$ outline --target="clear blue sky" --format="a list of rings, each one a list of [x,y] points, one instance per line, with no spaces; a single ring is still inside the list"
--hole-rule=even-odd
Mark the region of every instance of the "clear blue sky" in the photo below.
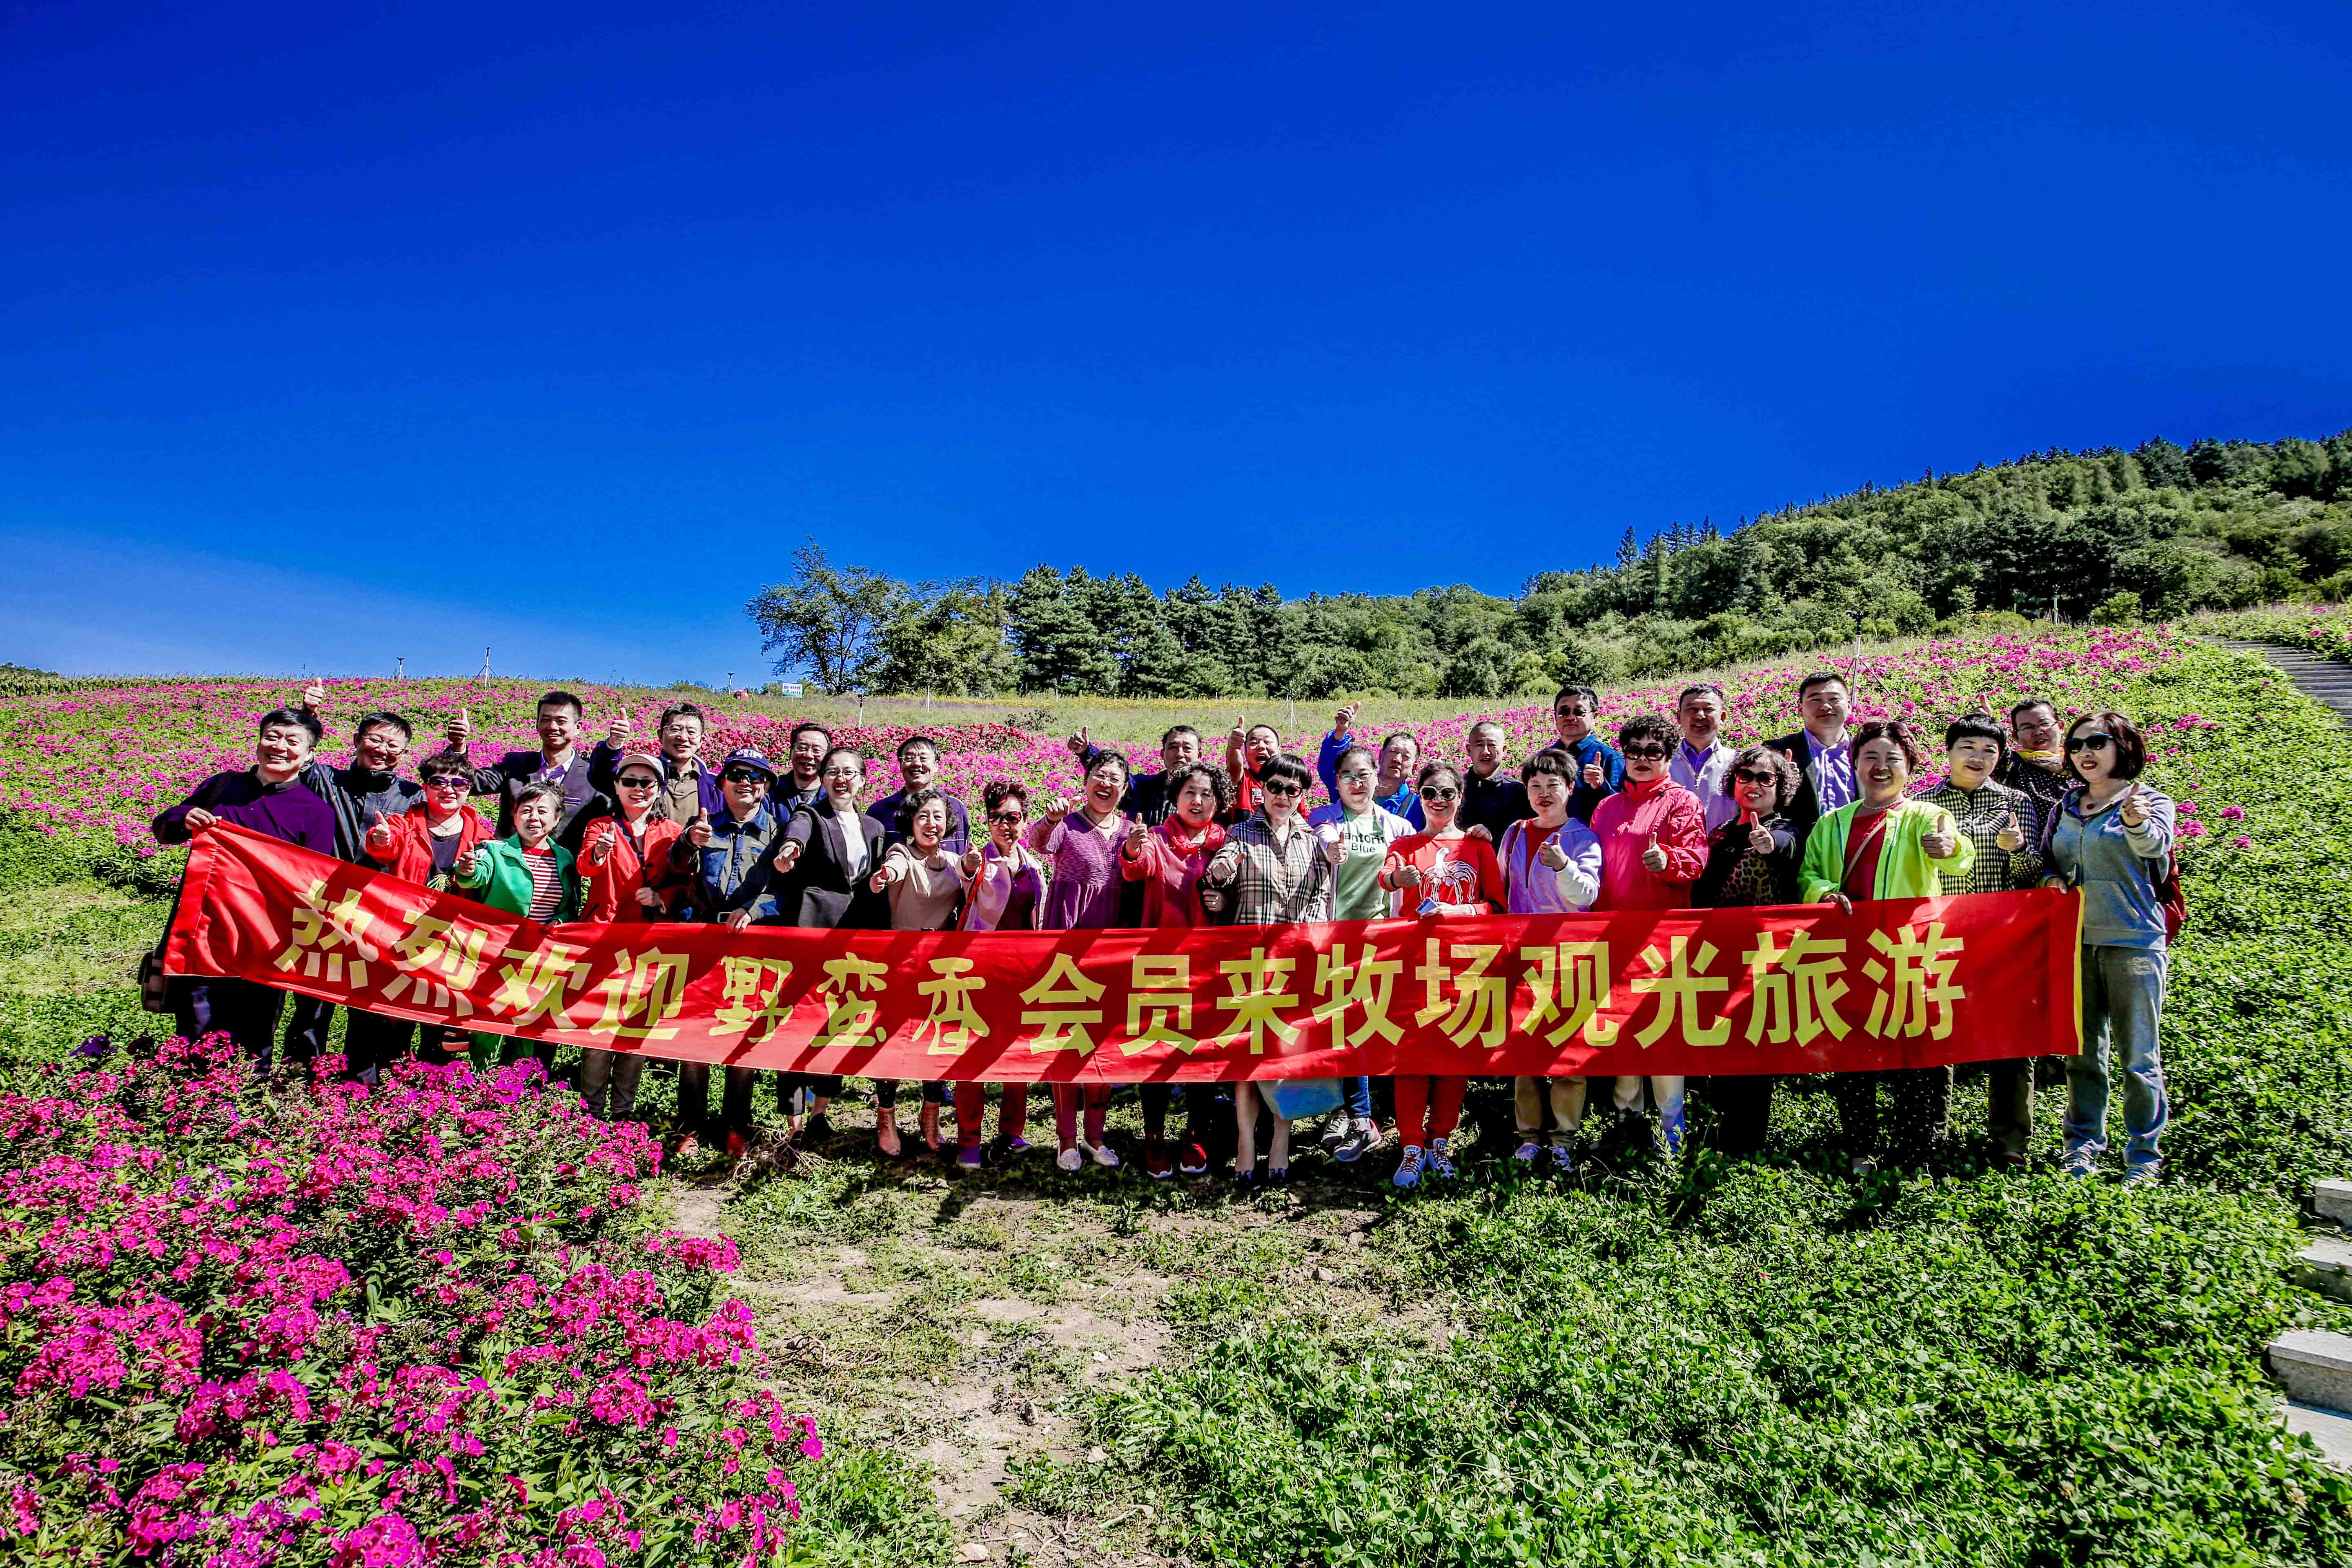
[[[2352,10],[2331,5],[1979,4],[1862,6],[1185,6],[16,5],[0,30],[0,658],[78,671],[466,671],[601,678],[745,679],[764,668],[740,605],[812,534],[838,558],[910,576],[1013,575],[1038,561],[1325,591],[1399,591],[1454,580],[1509,593],[1531,572],[1605,559],[1620,534],[2061,446],[2332,433],[2352,422],[2352,317],[2345,309]]]

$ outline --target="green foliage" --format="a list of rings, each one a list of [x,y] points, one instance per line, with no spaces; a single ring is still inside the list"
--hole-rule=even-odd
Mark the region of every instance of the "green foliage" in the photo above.
[[[1611,564],[1537,573],[1513,600],[1455,584],[1400,597],[1314,595],[1286,603],[1272,586],[1186,584],[1160,594],[1131,574],[1109,580],[1040,563],[1013,584],[905,584],[799,552],[794,580],[765,589],[751,608],[772,648],[831,689],[861,681],[880,689],[984,695],[1019,691],[1129,698],[1269,695],[1315,702],[1343,694],[1480,698],[1542,691],[1559,680],[1636,679],[1754,662],[1853,640],[1918,637],[1983,613],[2129,623],[2352,588],[2352,431],[2323,441],[2145,443],[2133,450],[2032,453],[2011,463],[1780,509],[1720,531],[1709,520],[1640,535],[1628,527]]]

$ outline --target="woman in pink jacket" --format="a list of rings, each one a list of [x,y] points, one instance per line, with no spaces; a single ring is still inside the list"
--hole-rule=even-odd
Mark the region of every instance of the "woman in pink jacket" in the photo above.
[[[1690,908],[1693,886],[1706,866],[1708,851],[1704,807],[1694,793],[1670,779],[1667,763],[1679,739],[1663,716],[1642,714],[1621,728],[1619,748],[1624,758],[1624,786],[1595,806],[1590,825],[1601,847],[1601,891],[1595,907],[1608,911]],[[1685,1126],[1685,1078],[1677,1075],[1654,1075],[1647,1079],[1660,1115],[1662,1132],[1670,1152],[1681,1150]],[[1632,1076],[1617,1079],[1614,1100],[1621,1110],[1634,1109],[1642,1098],[1643,1078]]]

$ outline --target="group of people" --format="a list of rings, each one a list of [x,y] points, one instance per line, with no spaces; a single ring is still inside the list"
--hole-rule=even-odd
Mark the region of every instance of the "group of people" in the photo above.
[[[690,702],[670,705],[649,739],[623,717],[584,748],[580,700],[551,690],[536,707],[540,746],[476,766],[463,712],[410,780],[400,776],[413,727],[389,710],[361,715],[347,766],[320,758],[321,687],[261,719],[254,767],[214,776],[153,824],[169,845],[219,819],[534,919],[933,931],[1074,930],[1852,902],[2056,886],[2081,890],[2084,1053],[2070,1059],[2063,1170],[2087,1177],[2105,1151],[2112,1082],[2123,1079],[2126,1184],[2157,1180],[2168,1113],[2158,1035],[2166,984],[2174,805],[2141,780],[2147,748],[2128,717],[2104,710],[2065,719],[2042,700],[1955,718],[1943,731],[1934,788],[1916,791],[1931,742],[1899,720],[1850,723],[1848,682],[1825,671],[1800,683],[1798,729],[1769,742],[1735,747],[1720,734],[1727,702],[1713,684],[1682,690],[1673,715],[1638,714],[1604,739],[1591,688],[1565,686],[1552,703],[1556,738],[1507,773],[1500,724],[1473,726],[1462,762],[1423,757],[1412,735],[1360,736],[1356,704],[1339,709],[1311,767],[1271,727],[1237,719],[1216,761],[1191,725],[1167,730],[1153,773],[1078,731],[1067,742],[1083,776],[1076,793],[1040,797],[1011,777],[986,786],[976,830],[969,804],[940,788],[940,747],[919,734],[897,747],[900,789],[864,801],[866,759],[814,722],[795,727],[781,763],[752,749],[706,761],[707,717]],[[1171,1085],[1138,1085],[1151,1176],[1204,1174],[1229,1149],[1237,1184],[1286,1181],[1293,1124],[1284,1090],[1246,1082],[1183,1085],[1185,1130],[1171,1138]],[[1833,1093],[1854,1170],[1924,1157],[1950,1130],[1951,1068],[1836,1074]],[[1400,1188],[1451,1176],[1466,1078],[1401,1074],[1390,1083]],[[1572,1170],[1594,1079],[1515,1079],[1516,1163]],[[181,979],[173,998],[183,1034],[226,1030],[267,1066],[284,996],[250,981]],[[714,1117],[708,1065],[677,1064],[681,1139],[743,1152],[751,1138],[757,1071],[729,1067]],[[971,1167],[985,1160],[982,1084],[920,1084],[920,1142]],[[1751,1154],[1765,1142],[1776,1079],[1728,1075],[1703,1081],[1722,1148]],[[1059,1166],[1120,1163],[1105,1134],[1108,1087],[1052,1086]],[[2003,1163],[2023,1165],[2035,1095],[2033,1061],[1991,1064],[1989,1132]],[[1358,1162],[1386,1142],[1370,1079],[1344,1079],[1319,1141],[1339,1162]],[[633,1116],[645,1058],[591,1048],[579,1065],[579,1092],[600,1116]],[[1658,1076],[1597,1080],[1619,1110],[1651,1109],[1668,1151],[1685,1142],[1685,1080]],[[347,1070],[367,1082],[410,1047],[415,1026],[352,1009],[345,1028]],[[776,1074],[782,1114],[796,1137],[826,1138],[838,1077]],[[489,1067],[530,1047],[509,1037],[426,1028],[415,1048]],[[283,1033],[290,1055],[321,1051],[331,1007],[298,995]],[[1025,1152],[1029,1088],[1001,1086],[997,1149]],[[876,1083],[877,1147],[900,1154],[899,1082]],[[496,797],[494,823],[472,803]]]

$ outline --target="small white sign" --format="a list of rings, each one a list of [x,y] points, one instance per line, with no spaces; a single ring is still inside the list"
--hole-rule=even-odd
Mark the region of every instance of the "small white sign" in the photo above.
[[[780,682],[776,684],[779,695],[790,697],[799,697],[803,695],[803,685],[800,682]]]

